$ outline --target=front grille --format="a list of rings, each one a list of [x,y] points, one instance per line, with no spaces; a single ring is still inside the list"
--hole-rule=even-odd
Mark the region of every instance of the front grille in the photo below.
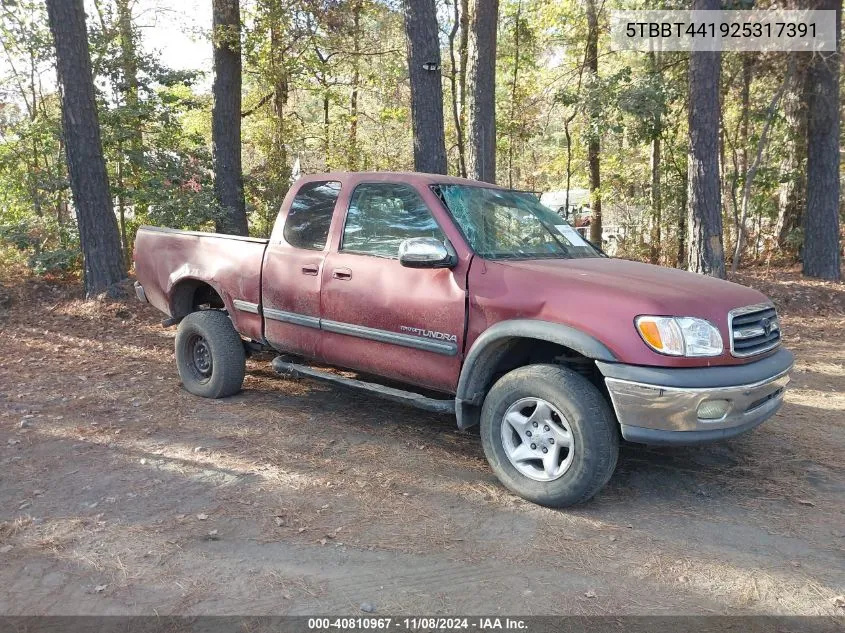
[[[769,304],[761,304],[733,310],[729,312],[729,327],[731,334],[731,354],[737,357],[744,357],[762,353],[778,346],[781,340],[781,333],[778,318],[775,308]]]

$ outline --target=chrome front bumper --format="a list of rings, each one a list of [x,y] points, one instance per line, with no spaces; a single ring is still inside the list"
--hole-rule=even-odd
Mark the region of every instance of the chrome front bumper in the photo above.
[[[710,387],[667,386],[614,377],[604,378],[625,440],[649,444],[693,444],[718,440],[737,435],[757,426],[775,414],[782,404],[792,365],[790,353],[788,366],[767,378],[746,384]],[[699,408],[705,401],[727,401],[727,410],[718,419],[706,419],[699,416]]]

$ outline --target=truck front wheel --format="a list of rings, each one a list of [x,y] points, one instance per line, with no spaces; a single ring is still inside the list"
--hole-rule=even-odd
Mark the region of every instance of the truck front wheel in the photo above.
[[[560,366],[539,364],[519,368],[500,378],[490,390],[483,404],[480,433],[486,457],[496,475],[507,488],[527,500],[550,507],[564,507],[584,502],[596,494],[609,480],[616,466],[619,442],[617,425],[608,404],[598,389],[580,374]]]
[[[233,395],[241,389],[245,374],[245,351],[241,340],[226,313],[218,310],[202,310],[188,315],[180,322],[175,341],[175,351],[177,366],[184,388],[192,394],[208,398],[221,398]]]

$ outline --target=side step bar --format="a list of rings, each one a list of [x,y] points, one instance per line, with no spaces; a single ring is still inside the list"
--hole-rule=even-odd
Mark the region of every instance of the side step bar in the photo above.
[[[303,376],[343,386],[362,390],[392,401],[407,404],[422,409],[438,413],[455,414],[455,399],[439,399],[427,397],[420,394],[377,384],[344,377],[333,373],[286,361],[277,356],[270,364],[277,373],[291,375],[295,377]]]

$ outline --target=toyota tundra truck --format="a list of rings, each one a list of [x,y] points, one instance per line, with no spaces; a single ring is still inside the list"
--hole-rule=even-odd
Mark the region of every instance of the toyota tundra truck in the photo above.
[[[694,273],[606,257],[531,193],[441,175],[378,172],[310,175],[299,180],[289,190],[269,240],[144,226],[138,233],[134,251],[137,296],[167,315],[164,325],[178,324],[174,355],[184,389],[201,397],[224,398],[241,390],[246,358],[252,350],[275,351],[275,370],[339,383],[430,410],[453,414],[460,430],[479,425],[482,447],[492,470],[508,489],[528,500],[557,508],[587,501],[605,485],[615,469],[620,439],[643,444],[688,445],[730,438],[760,425],[781,407],[794,356],[782,346],[778,317],[771,301],[757,290]],[[332,370],[333,366],[357,373],[354,379]]]

